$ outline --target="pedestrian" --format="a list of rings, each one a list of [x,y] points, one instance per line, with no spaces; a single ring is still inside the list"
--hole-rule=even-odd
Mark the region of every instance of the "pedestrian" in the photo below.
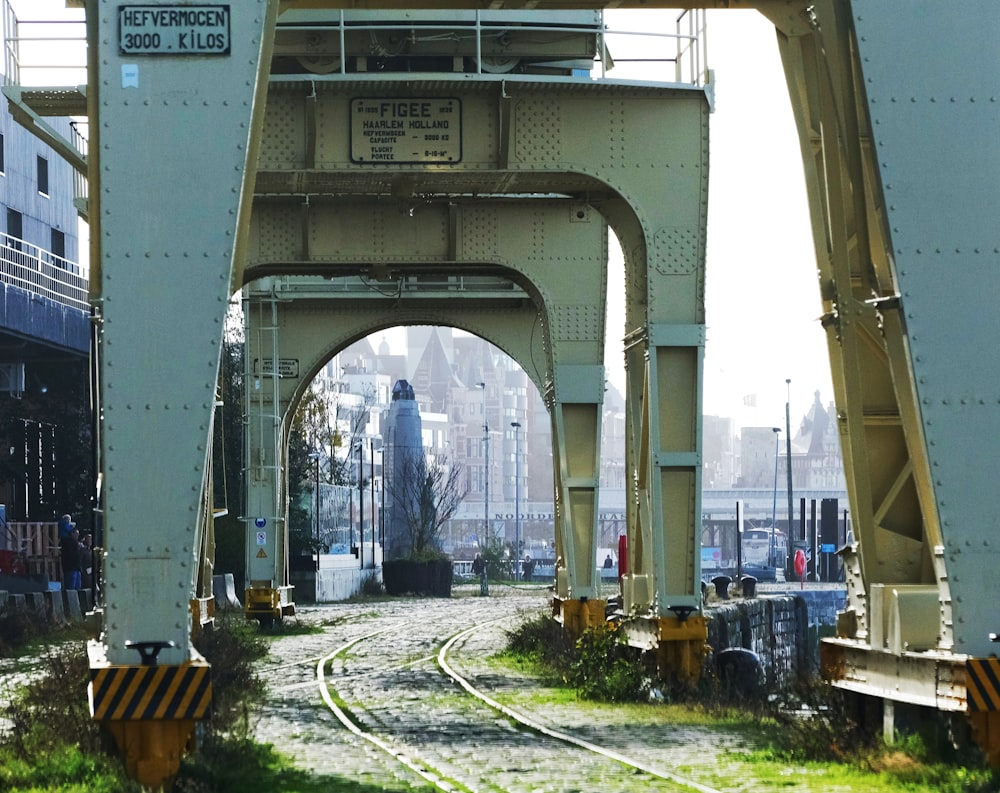
[[[69,514],[64,514],[59,518],[58,525],[58,539],[61,540],[69,535],[75,525],[72,520],[72,516]]]
[[[612,569],[614,565],[612,557],[609,553],[605,560],[603,565],[604,569]]]
[[[529,554],[526,554],[522,564],[522,580],[526,581],[530,581],[532,577],[535,564]]]
[[[93,554],[92,535],[86,532],[81,538],[80,544],[81,560],[81,576],[83,588],[90,589],[94,589],[93,580]]]
[[[69,534],[60,540],[60,553],[64,588],[68,590],[78,590],[82,588],[81,564],[81,546],[79,538],[79,533],[74,524],[71,524],[71,529]]]
[[[488,588],[487,567],[486,562],[480,553],[477,553],[472,564],[472,571],[474,575],[478,576],[480,584],[480,596],[488,596]]]

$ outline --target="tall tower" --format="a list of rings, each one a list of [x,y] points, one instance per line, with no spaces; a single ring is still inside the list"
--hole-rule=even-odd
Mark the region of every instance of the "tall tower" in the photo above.
[[[401,558],[409,552],[411,543],[405,517],[406,507],[396,496],[402,490],[397,485],[412,467],[411,460],[423,455],[421,419],[412,386],[405,380],[398,380],[393,388],[391,402],[386,419],[385,440],[385,460],[386,516],[385,559]]]

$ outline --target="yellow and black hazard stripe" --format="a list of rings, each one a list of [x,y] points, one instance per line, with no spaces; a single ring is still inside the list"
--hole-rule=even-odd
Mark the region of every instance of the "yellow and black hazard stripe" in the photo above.
[[[185,664],[177,666],[166,665],[148,666],[114,666],[91,669],[90,695],[93,718],[100,721],[135,720],[202,719],[207,714],[211,700],[210,666],[202,664]]]
[[[1000,659],[994,658],[974,658],[966,661],[966,671],[967,707],[969,712],[982,711],[993,711],[1000,710]]]

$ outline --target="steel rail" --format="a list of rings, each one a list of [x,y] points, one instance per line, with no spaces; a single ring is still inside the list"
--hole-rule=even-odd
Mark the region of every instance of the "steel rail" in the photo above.
[[[528,715],[502,704],[475,686],[449,663],[447,655],[471,635],[487,626],[512,618],[508,616],[478,623],[455,634],[443,642],[436,654],[421,657],[393,667],[399,668],[434,659],[442,673],[455,682],[467,693],[521,727],[549,738],[604,757],[626,767],[649,775],[686,790],[692,790],[701,793],[723,793],[716,789],[679,775],[634,759],[616,751],[551,728],[537,721]],[[438,789],[450,793],[464,793],[471,789],[434,768],[410,749],[400,749],[387,740],[361,727],[359,721],[339,699],[327,675],[327,666],[357,644],[402,629],[398,625],[385,628],[353,638],[322,657],[304,660],[298,663],[316,662],[316,681],[323,701],[340,722],[352,733],[370,743]],[[361,676],[371,676],[376,672],[364,672]],[[296,689],[305,684],[296,684]]]
[[[438,654],[438,664],[442,671],[456,682],[467,692],[498,712],[527,728],[554,739],[603,756],[627,766],[664,780],[701,793],[723,793],[721,791],[631,758],[615,751],[548,727],[529,716],[505,705],[492,698],[471,684],[468,679],[457,672],[447,661],[447,652],[457,644],[486,625],[492,623],[488,622],[473,626],[455,635],[444,644]]]
[[[338,704],[332,695],[326,682],[325,667],[329,663],[355,645],[361,642],[397,629],[391,626],[350,640],[319,660],[315,671],[320,693],[325,703],[336,717],[350,732],[375,746],[431,784],[437,789],[451,793],[458,791],[465,793],[472,793],[467,787],[444,777],[429,768],[428,764],[396,749],[391,744],[372,733],[361,728],[345,709]]]

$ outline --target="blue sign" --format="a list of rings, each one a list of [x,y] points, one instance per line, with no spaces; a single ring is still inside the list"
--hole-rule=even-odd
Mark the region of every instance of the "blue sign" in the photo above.
[[[258,528],[264,528],[267,524],[266,518],[260,517],[255,519],[255,526]]]
[[[821,552],[826,553],[835,553],[835,544],[821,544]]]

